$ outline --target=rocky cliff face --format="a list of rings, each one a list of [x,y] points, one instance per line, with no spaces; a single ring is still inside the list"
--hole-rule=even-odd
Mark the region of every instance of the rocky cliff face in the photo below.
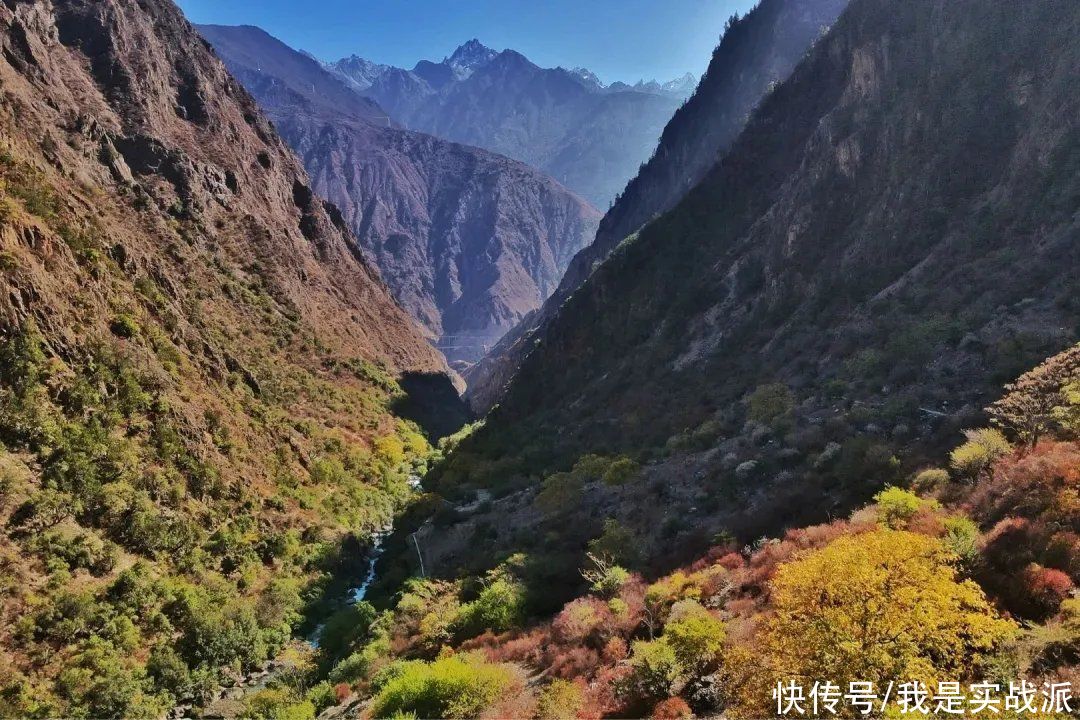
[[[438,371],[445,366],[390,297],[336,213],[313,194],[306,173],[253,103],[167,0],[159,0],[144,7],[125,1],[93,2],[19,3],[3,11],[9,32],[5,33],[7,140],[19,150],[48,161],[44,173],[60,173],[146,208],[146,216],[122,210],[124,201],[79,207],[78,196],[91,191],[64,187],[76,212],[115,212],[114,222],[130,226],[122,254],[125,266],[159,273],[178,294],[185,281],[168,277],[170,256],[184,274],[197,271],[181,259],[196,255],[258,265],[269,291],[302,322],[319,329],[322,341],[371,359],[389,361],[395,371]],[[57,322],[62,308],[76,305],[76,297],[48,296],[43,289],[21,287],[4,298],[38,297],[38,303],[8,305],[7,320],[18,322],[33,314],[44,326]],[[137,229],[160,219],[181,228],[188,247],[165,251],[174,241]],[[6,279],[16,285],[21,277],[15,272]],[[80,273],[71,266],[71,280]]]
[[[921,0],[900,4],[877,0],[855,0],[789,79],[771,92],[725,156],[683,201],[618,246],[548,323],[485,427],[466,443],[443,475],[445,492],[483,485],[508,493],[547,470],[564,469],[584,452],[633,453],[640,461],[657,461],[648,481],[600,494],[627,502],[618,513],[645,535],[656,531],[634,520],[634,504],[671,496],[664,478],[681,477],[679,517],[695,512],[695,523],[673,524],[672,534],[736,529],[749,536],[848,506],[925,461],[928,447],[979,421],[979,410],[1021,369],[1076,340],[1080,315],[1075,279],[1080,268],[1076,200],[1080,185],[1078,133],[1080,48],[1070,39],[1080,21],[1080,5],[1047,0],[1006,7],[990,0]]]
[[[421,62],[411,71],[388,67],[371,80],[371,64],[351,57],[334,64],[330,68],[358,85],[406,127],[497,152],[539,168],[598,207],[605,209],[654,150],[662,128],[685,98],[685,78],[669,83],[603,86],[589,71],[540,68],[512,49],[496,52],[472,39],[441,63]]]
[[[681,200],[711,169],[741,131],[755,106],[774,84],[785,79],[813,43],[835,20],[849,0],[765,0],[728,28],[692,98],[677,111],[665,128],[657,150],[605,215],[595,240],[575,257],[556,291],[543,307],[505,336],[490,354],[467,371],[469,402],[481,414],[495,404],[529,348],[534,334],[555,315],[562,304],[622,240]]]
[[[0,716],[162,717],[174,703],[205,700],[228,667],[253,668],[279,649],[300,621],[304,593],[331,567],[315,555],[336,556],[346,535],[365,536],[388,521],[408,489],[402,466],[421,456],[427,442],[397,408],[413,401],[405,387],[419,381],[445,390],[451,385],[446,364],[370,268],[338,212],[316,195],[303,168],[255,104],[169,0],[38,0],[0,3],[0,512],[3,589],[0,593]],[[145,671],[149,658],[168,658],[172,680]],[[296,553],[300,536],[320,545],[313,555]],[[215,652],[206,632],[234,638]]]
[[[595,210],[548,177],[520,163],[487,152],[389,126],[334,100],[334,94],[307,90],[325,83],[336,83],[336,92],[352,92],[312,61],[254,28],[206,28],[201,30],[272,116],[280,132],[303,158],[317,190],[337,205],[400,302],[427,328],[449,358],[456,361],[474,361],[553,292],[571,258],[591,237],[600,216]]]

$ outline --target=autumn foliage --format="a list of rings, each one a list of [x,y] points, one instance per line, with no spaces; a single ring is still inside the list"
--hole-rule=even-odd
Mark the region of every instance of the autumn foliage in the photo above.
[[[736,719],[772,716],[771,688],[779,678],[824,678],[841,685],[857,679],[882,684],[919,680],[931,687],[941,680],[975,681],[1006,668],[1033,679],[1076,677],[1080,653],[1080,600],[1073,597],[1080,574],[1080,448],[1058,403],[1070,402],[1067,383],[1045,404],[1027,383],[1028,399],[999,407],[1040,409],[1035,440],[997,414],[998,428],[967,430],[950,469],[924,470],[905,485],[887,486],[849,518],[791,530],[740,548],[717,546],[688,566],[648,580],[596,555],[583,562],[583,593],[546,621],[484,622],[485,631],[462,637],[458,617],[467,605],[458,585],[428,581],[410,586],[387,625],[394,655],[428,657],[428,664],[409,665],[421,688],[393,686],[400,699],[407,689],[424,699],[441,671],[447,672],[483,702],[486,712],[526,712],[536,718],[683,717],[721,715]],[[517,588],[515,575],[505,568],[487,575],[479,595],[502,582]],[[506,669],[515,667],[543,680],[523,691]],[[379,707],[410,711],[417,707],[410,702],[391,703],[384,689]],[[468,656],[454,665],[444,658],[447,646]],[[485,690],[505,682],[513,698]],[[512,594],[496,608],[517,608]]]

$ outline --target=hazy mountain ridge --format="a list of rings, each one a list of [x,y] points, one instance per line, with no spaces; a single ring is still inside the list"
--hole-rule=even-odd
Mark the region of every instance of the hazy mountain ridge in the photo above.
[[[438,90],[451,79],[463,80],[477,69],[497,57],[500,53],[482,44],[479,40],[474,38],[459,46],[455,51],[440,62],[421,60],[411,70],[374,62],[355,54],[324,64],[327,69],[345,79],[355,88],[365,90],[372,87],[385,73],[396,72],[414,75],[417,80],[428,82],[432,90]],[[666,95],[684,99],[692,94],[699,80],[690,72],[667,81],[641,79],[631,84],[623,81],[604,83],[593,71],[583,67],[566,68],[558,67],[553,69],[577,77],[588,86],[598,91],[617,92],[627,91]]]
[[[243,83],[254,93],[288,142],[298,151],[312,177],[315,189],[334,202],[403,305],[429,330],[445,353],[453,360],[474,361],[554,290],[572,256],[592,238],[600,214],[557,183],[525,165],[485,151],[394,127],[374,114],[354,113],[351,105],[334,100],[340,93],[354,94],[334,76],[261,31],[248,28],[203,27],[203,31]],[[455,72],[467,73],[478,52],[455,54]],[[333,84],[333,92],[308,91]]]
[[[327,66],[348,80],[378,102],[395,119],[407,127],[504,154],[539,168],[599,207],[606,207],[655,147],[661,129],[688,94],[692,76],[661,83],[643,81],[633,86],[618,82],[606,87],[589,70],[541,69],[515,50],[494,51],[471,39],[441,63],[422,61],[411,71],[389,66],[372,78],[372,64],[350,57]]]

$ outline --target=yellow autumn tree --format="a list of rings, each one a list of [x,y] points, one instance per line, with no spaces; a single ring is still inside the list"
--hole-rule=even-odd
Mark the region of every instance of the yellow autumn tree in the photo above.
[[[883,529],[844,537],[779,569],[771,587],[774,611],[763,631],[762,679],[771,685],[746,689],[756,697],[743,697],[758,712],[770,706],[770,690],[777,680],[796,680],[808,686],[815,681],[830,681],[845,689],[850,681],[871,681],[883,689],[891,682],[921,681],[934,688],[939,680],[960,680],[977,674],[981,660],[1016,632],[1014,623],[997,617],[978,586],[970,581],[958,581],[955,568],[956,556],[937,539],[904,531]]]

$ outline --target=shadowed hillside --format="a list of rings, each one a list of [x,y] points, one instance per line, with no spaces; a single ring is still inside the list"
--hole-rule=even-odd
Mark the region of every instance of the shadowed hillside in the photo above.
[[[584,453],[625,454],[686,486],[679,506],[696,508],[697,521],[672,524],[664,543],[724,526],[745,536],[846,508],[921,459],[957,426],[971,420],[1009,376],[1076,338],[1080,313],[1074,282],[1080,262],[1075,213],[1080,181],[1075,120],[1080,99],[1070,84],[1080,61],[1069,35],[1078,26],[1078,6],[1049,0],[1008,8],[987,1],[890,3],[856,0],[791,77],[768,96],[730,151],[684,201],[622,243],[549,322],[486,425],[464,443],[432,487],[458,494],[480,486],[502,493],[535,486],[542,475],[568,468]],[[645,500],[648,485],[640,485],[616,512],[632,514]],[[659,542],[659,529],[640,516],[634,530]],[[515,526],[501,507],[498,538]]]
[[[754,108],[774,83],[784,80],[845,6],[848,0],[764,0],[747,15],[730,23],[695,93],[667,124],[655,153],[620,194],[603,219],[594,241],[575,256],[557,289],[540,310],[527,316],[482,360],[466,371],[469,401],[477,412],[487,412],[498,400],[533,343],[566,300],[622,240],[681,200],[718,160],[741,131]]]

